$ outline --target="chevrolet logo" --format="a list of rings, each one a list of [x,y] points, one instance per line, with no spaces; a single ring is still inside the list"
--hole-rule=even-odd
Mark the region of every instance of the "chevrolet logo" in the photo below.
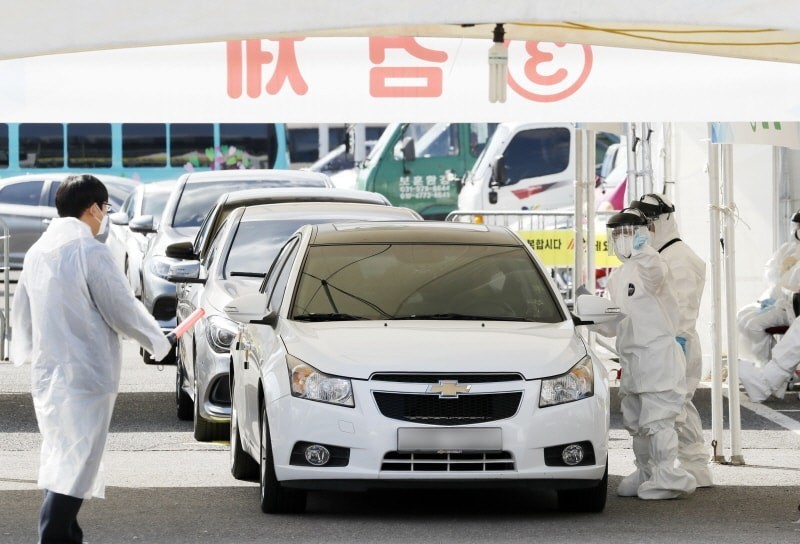
[[[462,385],[457,382],[459,381],[440,380],[438,384],[428,386],[427,391],[429,393],[438,393],[440,398],[457,398],[459,394],[467,393],[471,390],[471,385]]]

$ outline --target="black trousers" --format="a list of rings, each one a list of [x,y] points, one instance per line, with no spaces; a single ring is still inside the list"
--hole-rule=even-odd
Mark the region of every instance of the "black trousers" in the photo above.
[[[81,544],[83,540],[83,533],[77,522],[77,515],[84,499],[82,499],[45,490],[44,498],[40,512],[39,523],[39,544]]]

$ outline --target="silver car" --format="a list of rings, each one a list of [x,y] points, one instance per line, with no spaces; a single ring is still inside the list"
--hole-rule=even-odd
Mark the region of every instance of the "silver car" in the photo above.
[[[179,322],[197,308],[204,308],[205,316],[180,339],[178,347],[176,389],[178,418],[194,420],[194,437],[199,441],[223,440],[229,437],[230,401],[228,376],[230,358],[229,349],[237,330],[237,324],[226,317],[222,309],[232,298],[257,291],[276,254],[292,233],[304,224],[357,221],[422,220],[421,216],[409,209],[382,205],[345,202],[299,202],[238,207],[225,220],[200,261],[185,261],[170,268],[170,279],[185,282],[179,285],[177,310]]]
[[[55,194],[61,182],[72,173],[44,173],[10,177],[0,180],[0,217],[9,228],[9,265],[11,269],[20,270],[27,250],[32,246],[46,229],[52,219],[58,216],[55,204]],[[115,176],[95,175],[106,186],[112,211],[119,210],[124,200],[141,183],[135,180]]]
[[[176,327],[175,312],[176,304],[175,285],[167,280],[168,268],[180,260],[165,256],[166,246],[175,242],[193,239],[199,230],[202,222],[220,195],[241,189],[273,187],[332,187],[330,180],[326,174],[286,170],[260,170],[252,169],[197,172],[184,174],[177,180],[177,186],[166,203],[160,223],[156,226],[152,217],[143,216],[130,221],[129,226],[133,232],[156,233],[149,241],[142,265],[142,286],[141,299],[146,308],[156,319],[165,333]],[[141,350],[145,363],[151,364],[155,363],[146,351]]]
[[[160,218],[170,194],[177,185],[177,180],[167,180],[159,182],[151,182],[140,185],[130,194],[122,205],[122,211],[111,213],[109,217],[111,225],[108,238],[106,242],[116,262],[125,274],[136,298],[141,298],[141,265],[148,241],[148,235],[132,231],[129,227],[130,221],[142,217],[151,217],[155,227]]]

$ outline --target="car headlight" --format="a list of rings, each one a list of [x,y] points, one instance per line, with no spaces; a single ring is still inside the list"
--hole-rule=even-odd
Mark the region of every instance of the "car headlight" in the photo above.
[[[539,407],[546,407],[575,401],[593,396],[594,392],[594,386],[593,367],[591,357],[585,356],[566,373],[555,377],[542,380],[541,392],[539,403]]]
[[[163,279],[167,279],[170,267],[174,264],[180,262],[180,260],[161,256],[155,256],[148,259],[147,266],[150,272]]]
[[[207,319],[205,332],[207,340],[212,349],[217,353],[228,353],[232,343],[238,332],[238,327],[236,323],[226,318],[219,316],[212,316]]]
[[[287,361],[290,376],[292,396],[312,400],[351,407],[355,406],[350,379],[326,374],[303,362],[289,355]]]

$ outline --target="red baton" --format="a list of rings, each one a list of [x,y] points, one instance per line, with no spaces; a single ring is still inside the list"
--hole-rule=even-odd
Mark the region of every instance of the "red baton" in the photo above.
[[[205,313],[203,308],[198,308],[193,312],[179,325],[172,331],[176,338],[179,338],[197,322]]]

